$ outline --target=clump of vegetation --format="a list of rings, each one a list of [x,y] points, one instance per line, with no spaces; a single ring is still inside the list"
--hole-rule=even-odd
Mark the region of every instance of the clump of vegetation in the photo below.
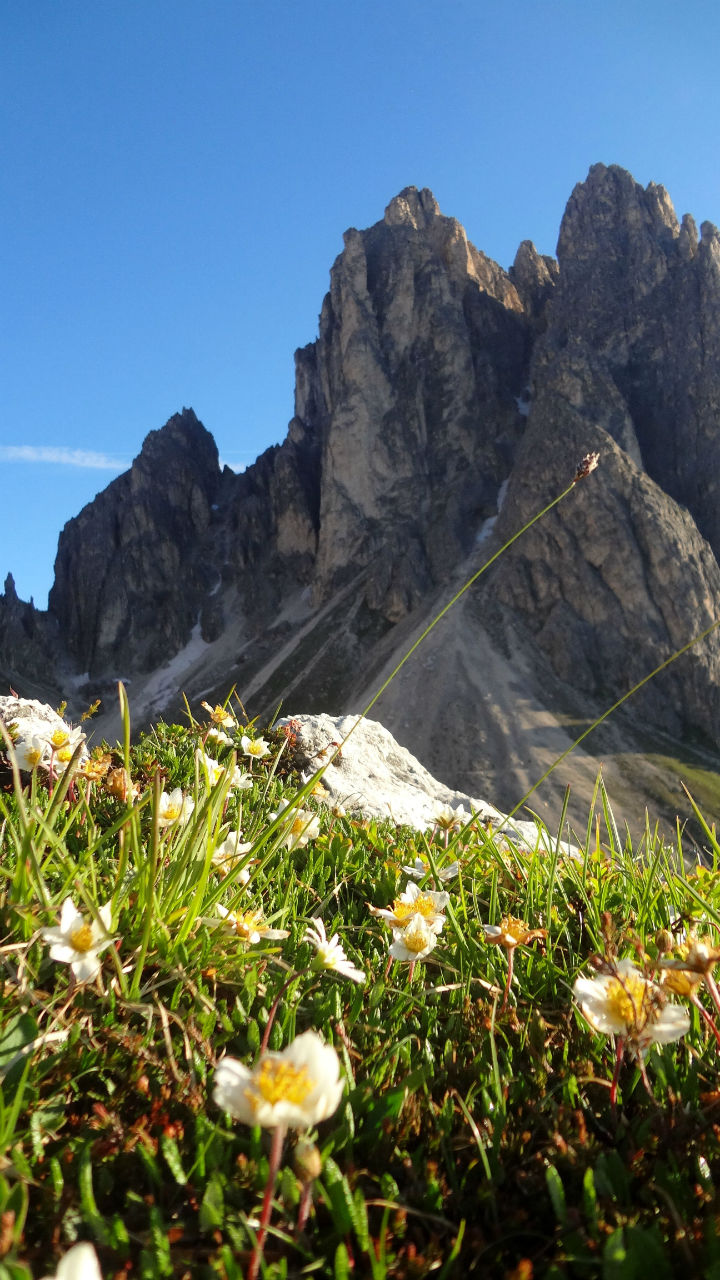
[[[294,768],[292,730],[259,731],[227,707],[206,708],[185,727],[160,723],[131,746],[127,703],[124,744],[88,755],[76,734],[70,761],[38,749],[0,794],[0,982],[0,1278],[49,1275],[69,1255],[79,1276],[96,1257],[105,1276],[344,1276],[623,1277],[720,1276],[716,1184],[720,1162],[716,962],[720,908],[720,844],[706,824],[707,865],[685,866],[681,840],[669,847],[650,829],[638,848],[620,839],[601,785],[576,853],[539,826],[536,847],[526,847],[470,818],[443,813],[425,833],[332,810]],[[17,762],[25,747],[6,738],[6,757]],[[67,1254],[82,1240],[95,1249]]]

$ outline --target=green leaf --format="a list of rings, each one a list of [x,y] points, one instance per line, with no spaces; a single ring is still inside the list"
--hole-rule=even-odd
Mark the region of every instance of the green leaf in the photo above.
[[[555,1215],[559,1225],[565,1226],[567,1222],[567,1210],[565,1194],[561,1178],[555,1166],[547,1165],[545,1172],[545,1179]]]
[[[24,1051],[39,1035],[38,1023],[30,1013],[23,1012],[10,1019],[0,1033],[0,1078],[7,1080],[8,1085],[15,1086],[23,1071]]]
[[[168,1166],[176,1181],[180,1185],[185,1185],[187,1181],[177,1144],[174,1138],[163,1134],[160,1139],[160,1146],[164,1157]]]
[[[335,1254],[334,1265],[334,1276],[335,1280],[350,1280],[350,1266],[348,1254],[345,1244],[341,1242],[337,1247]]]
[[[583,1204],[589,1232],[595,1240],[598,1236],[597,1194],[596,1192],[594,1174],[592,1168],[588,1167],[585,1171],[583,1179]]]
[[[331,1211],[336,1229],[341,1235],[348,1235],[353,1228],[355,1208],[348,1182],[332,1158],[328,1157],[325,1162],[322,1185]]]
[[[635,1275],[632,1263],[628,1260],[623,1229],[621,1226],[613,1232],[606,1242],[603,1252],[603,1268],[602,1272],[603,1280],[634,1280]]]
[[[200,1206],[199,1215],[199,1224],[202,1231],[207,1232],[223,1225],[225,1215],[223,1181],[219,1173],[213,1173],[209,1181]]]

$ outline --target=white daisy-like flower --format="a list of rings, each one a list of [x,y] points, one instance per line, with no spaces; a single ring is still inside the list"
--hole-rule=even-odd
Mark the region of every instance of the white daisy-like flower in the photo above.
[[[458,830],[468,824],[471,820],[472,815],[461,806],[454,808],[436,801],[433,810],[433,819],[426,825],[430,828],[439,828],[446,831]]]
[[[418,856],[412,865],[403,865],[402,870],[407,874],[415,879],[421,880],[431,873],[431,868],[428,862]],[[437,875],[441,882],[445,883],[455,878],[459,873],[459,863],[455,861],[444,867],[437,867]]]
[[[422,915],[417,914],[413,916],[405,928],[393,928],[393,942],[389,949],[389,955],[394,959],[411,963],[425,958],[433,949],[437,942],[438,931],[434,929]]]
[[[336,932],[328,941],[324,924],[321,918],[313,918],[303,937],[303,941],[311,944],[316,949],[316,955],[312,967],[316,969],[324,969],[331,970],[358,983],[364,983],[366,976],[364,972],[359,970],[347,957],[343,947],[339,941],[339,936]]]
[[[201,748],[197,748],[195,755],[200,766],[207,778],[208,782],[211,787],[216,785],[226,771],[224,766],[220,764],[217,760],[207,755]]]
[[[60,1260],[55,1277],[45,1277],[44,1280],[102,1280],[102,1275],[96,1253],[91,1243],[81,1242],[69,1249]]]
[[[163,791],[160,797],[158,813],[158,823],[159,827],[165,827],[178,823],[184,824],[188,822],[194,810],[195,804],[191,797],[183,795],[182,788],[178,787],[169,793]]]
[[[262,1055],[255,1067],[251,1069],[232,1057],[221,1058],[215,1073],[214,1102],[242,1123],[270,1128],[285,1127],[305,1129],[332,1115],[338,1107],[343,1091],[338,1055],[332,1046],[325,1045],[315,1031],[309,1029],[279,1053],[268,1052]]]
[[[99,954],[114,941],[110,935],[112,904],[108,902],[98,909],[99,922],[95,920],[89,921],[77,910],[71,897],[67,897],[62,904],[59,927],[43,929],[41,933],[44,942],[50,945],[50,959],[69,964],[77,982],[81,983],[92,981],[100,971],[101,965]]]
[[[196,757],[211,787],[215,786],[223,777],[227,776],[230,766],[222,764],[205,753],[201,748],[196,748]],[[230,776],[230,787],[237,790],[249,790],[253,784],[253,779],[249,773],[245,773],[236,766]]]
[[[407,925],[412,917],[416,915],[421,916],[435,934],[441,934],[445,920],[444,910],[450,900],[450,896],[447,892],[422,889],[415,883],[409,883],[404,891],[394,901],[391,909],[382,909],[369,906],[371,914],[385,920],[395,927],[402,929]]]
[[[636,1053],[644,1053],[652,1042],[667,1043],[678,1039],[688,1031],[690,1024],[689,1012],[684,1007],[668,1002],[662,987],[650,980],[627,958],[617,962],[614,971],[591,978],[580,976],[575,981],[573,994],[584,1016],[593,1029],[603,1034],[626,1037]]]
[[[233,746],[233,738],[220,728],[210,728],[205,735],[206,740],[209,739],[221,745],[228,746]]]
[[[49,762],[50,751],[47,741],[37,736],[31,736],[26,739],[20,739],[14,745],[15,758],[19,769],[25,772],[30,772],[37,767]]]
[[[320,833],[320,820],[317,814],[303,808],[296,807],[291,809],[288,815],[290,824],[283,830],[281,837],[282,841],[290,851],[306,846],[311,839],[316,839]],[[286,810],[290,808],[290,802],[286,800],[281,800],[277,812],[269,814],[272,822]]]
[[[255,759],[261,759],[265,757],[269,754],[271,749],[268,743],[262,737],[253,739],[246,735],[241,736],[241,749],[243,753]]]
[[[212,855],[212,864],[221,875],[226,875],[236,867],[253,848],[252,842],[242,842],[240,830],[230,832],[223,842],[217,846]],[[248,883],[250,878],[250,872],[248,866],[243,866],[239,871],[236,877],[236,883],[244,885]]]
[[[231,778],[231,788],[242,791],[251,789],[254,783],[253,776],[249,773],[243,772],[237,765],[233,771]]]
[[[277,940],[287,938],[290,933],[286,930],[272,928],[267,925],[261,912],[251,909],[244,912],[233,912],[218,902],[217,909],[223,925],[235,933],[245,941],[254,944],[261,940]]]

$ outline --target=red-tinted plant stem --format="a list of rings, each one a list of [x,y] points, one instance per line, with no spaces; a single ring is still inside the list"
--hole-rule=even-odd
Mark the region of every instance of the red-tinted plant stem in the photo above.
[[[305,968],[305,970],[293,972],[280,989],[271,1007],[260,1047],[260,1053],[264,1053],[267,1049],[270,1035],[278,1007],[283,996],[293,982],[310,970]]]
[[[612,1106],[616,1105],[620,1069],[624,1054],[625,1041],[623,1036],[618,1036],[617,1041],[616,1057],[614,1073],[610,1093],[610,1102]]]
[[[247,1275],[247,1280],[257,1280],[264,1249],[265,1241],[271,1213],[273,1193],[281,1158],[286,1131],[285,1126],[277,1126],[273,1133],[268,1174],[255,1247],[251,1258]]]
[[[507,948],[508,964],[508,970],[506,982],[503,995],[503,1001],[499,1011],[502,1014],[505,1010],[508,1002],[512,979],[513,975],[515,946]]]

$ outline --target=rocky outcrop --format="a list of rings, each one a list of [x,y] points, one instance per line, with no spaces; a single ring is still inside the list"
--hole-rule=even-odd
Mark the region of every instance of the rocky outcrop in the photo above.
[[[5,579],[4,591],[0,596],[0,681],[4,686],[11,687],[24,681],[30,681],[38,688],[42,687],[44,691],[55,690],[53,679],[58,638],[56,625],[51,617],[46,613],[36,610],[32,602],[27,603],[18,598],[13,576],[10,572]]]
[[[645,191],[623,170],[598,165],[573,193],[560,231],[558,283],[548,307],[546,331],[535,347],[532,378],[532,410],[498,525],[499,536],[508,536],[557,492],[563,463],[591,448],[602,453],[602,476],[532,531],[503,562],[493,581],[494,595],[524,617],[558,675],[581,689],[611,701],[714,621],[720,600],[719,535],[716,489],[720,472],[720,283],[717,233],[707,228],[699,245],[687,217],[680,226],[664,188],[651,184]],[[720,737],[720,639],[715,635],[644,692],[638,706],[647,718],[675,732],[689,724],[717,743]]]
[[[56,668],[68,686],[86,676],[85,701],[118,676],[129,677],[137,718],[180,709],[181,697],[224,696],[235,683],[252,715],[272,715],[280,703],[333,713],[358,710],[455,590],[570,479],[581,456],[598,449],[602,467],[509,551],[382,698],[382,721],[439,776],[509,808],[553,753],[569,744],[564,725],[591,718],[714,620],[720,596],[720,431],[720,238],[712,224],[677,218],[662,186],[641,187],[620,168],[596,165],[572,194],[560,230],[557,261],[524,240],[508,273],[475,249],[456,220],[442,215],[430,191],[407,188],[389,203],[382,220],[365,231],[350,229],[332,271],[315,341],[296,353],[295,413],[284,443],[267,451],[241,476],[220,468],[213,439],[189,409],[149,436],[129,472],[115,481],[62,531],[48,616],[35,614],[8,590],[0,600],[0,656],[23,654],[27,672]],[[625,762],[640,755],[643,725],[673,734],[720,747],[720,641],[712,636],[633,701],[634,724],[602,746],[647,797],[656,785]],[[583,786],[597,763],[587,758]]]
[[[59,541],[54,584],[49,596],[49,612],[57,619],[67,650],[80,669],[93,677],[108,671],[149,670],[182,646],[199,620],[208,589],[202,548],[220,483],[217,447],[191,410],[183,410],[160,431],[150,432],[130,470],[119,477],[65,526]]]
[[[308,354],[308,375],[297,417],[321,426],[321,477],[318,550],[313,581],[314,598],[319,603],[360,567],[371,566],[366,589],[368,605],[391,622],[397,622],[467,553],[484,520],[495,512],[498,489],[509,473],[515,447],[524,423],[517,402],[527,382],[531,334],[520,297],[509,276],[471,245],[458,221],[442,216],[430,192],[406,189],[388,205],[383,221],[365,232],[347,231],[344,250],[332,269],[330,291],[322,307],[319,338]]]

